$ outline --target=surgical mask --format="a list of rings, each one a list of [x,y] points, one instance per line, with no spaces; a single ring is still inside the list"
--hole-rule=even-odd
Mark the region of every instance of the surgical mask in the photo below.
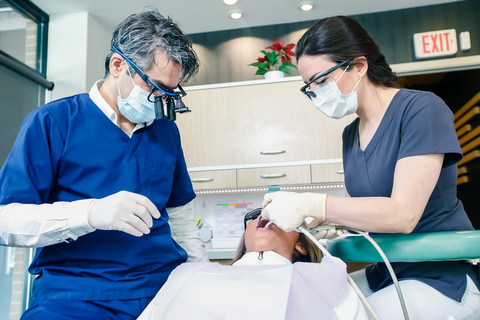
[[[357,93],[355,90],[361,80],[361,77],[350,94],[343,95],[338,87],[337,83],[346,71],[347,67],[336,81],[332,81],[315,91],[315,97],[310,97],[315,107],[327,116],[336,119],[341,119],[347,115],[355,113],[358,108],[358,98]]]
[[[119,110],[121,114],[127,118],[130,122],[135,123],[145,123],[153,121],[155,119],[155,115],[154,102],[149,102],[148,97],[149,93],[134,83],[132,78],[134,86],[132,90],[128,96],[124,100],[121,96],[119,84],[117,78],[117,86],[119,93],[117,100],[117,105]]]

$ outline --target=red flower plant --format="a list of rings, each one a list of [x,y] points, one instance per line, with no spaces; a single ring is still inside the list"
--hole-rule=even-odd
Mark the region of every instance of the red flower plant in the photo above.
[[[260,50],[265,56],[257,58],[257,62],[248,65],[253,66],[258,67],[256,74],[258,75],[262,75],[269,71],[276,70],[282,71],[291,76],[291,70],[287,67],[296,67],[292,62],[292,58],[295,54],[292,49],[294,48],[295,44],[291,43],[285,46],[282,41],[273,40],[274,44],[265,48],[265,50]],[[272,51],[265,51],[270,50]]]

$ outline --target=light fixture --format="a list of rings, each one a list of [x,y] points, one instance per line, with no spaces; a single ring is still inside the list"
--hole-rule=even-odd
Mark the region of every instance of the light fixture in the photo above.
[[[242,19],[243,13],[241,11],[237,10],[233,10],[228,13],[230,18],[236,20],[240,19],[241,17]]]
[[[223,0],[223,2],[227,5],[233,5],[237,3],[239,1],[237,0]]]
[[[269,187],[263,186],[258,187],[247,187],[243,188],[221,189],[214,189],[200,190],[196,190],[196,194],[199,196],[208,195],[231,194],[259,193],[265,193],[269,192]],[[281,188],[282,191],[293,191],[297,192],[312,191],[320,191],[325,192],[329,190],[341,190],[345,188],[345,185],[342,183],[330,183],[328,184],[300,185],[282,185]]]
[[[303,11],[309,11],[313,9],[313,2],[309,1],[305,1],[300,3],[299,8]]]

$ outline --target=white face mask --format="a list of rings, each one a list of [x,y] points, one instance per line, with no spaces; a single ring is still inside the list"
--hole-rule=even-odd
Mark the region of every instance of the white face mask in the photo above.
[[[358,107],[358,100],[357,93],[355,90],[361,80],[361,77],[350,94],[343,95],[338,87],[337,83],[343,75],[347,69],[345,69],[341,75],[336,81],[332,81],[315,91],[315,97],[310,97],[315,107],[327,116],[336,119],[341,119],[347,115],[355,113]]]
[[[132,78],[134,85],[132,90],[128,96],[124,100],[121,96],[120,90],[117,78],[117,86],[119,93],[117,100],[117,105],[119,110],[121,114],[127,118],[130,122],[135,123],[145,123],[155,120],[155,115],[154,102],[150,102],[148,99],[149,93],[134,83]]]

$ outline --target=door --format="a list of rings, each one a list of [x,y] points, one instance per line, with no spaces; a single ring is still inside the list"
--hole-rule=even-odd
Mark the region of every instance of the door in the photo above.
[[[14,258],[15,252],[15,248],[5,247],[0,247],[0,286],[2,293],[2,297],[0,300],[0,320],[7,320],[9,319],[11,300],[11,294],[4,295],[3,293],[8,293],[12,292],[13,274]]]

